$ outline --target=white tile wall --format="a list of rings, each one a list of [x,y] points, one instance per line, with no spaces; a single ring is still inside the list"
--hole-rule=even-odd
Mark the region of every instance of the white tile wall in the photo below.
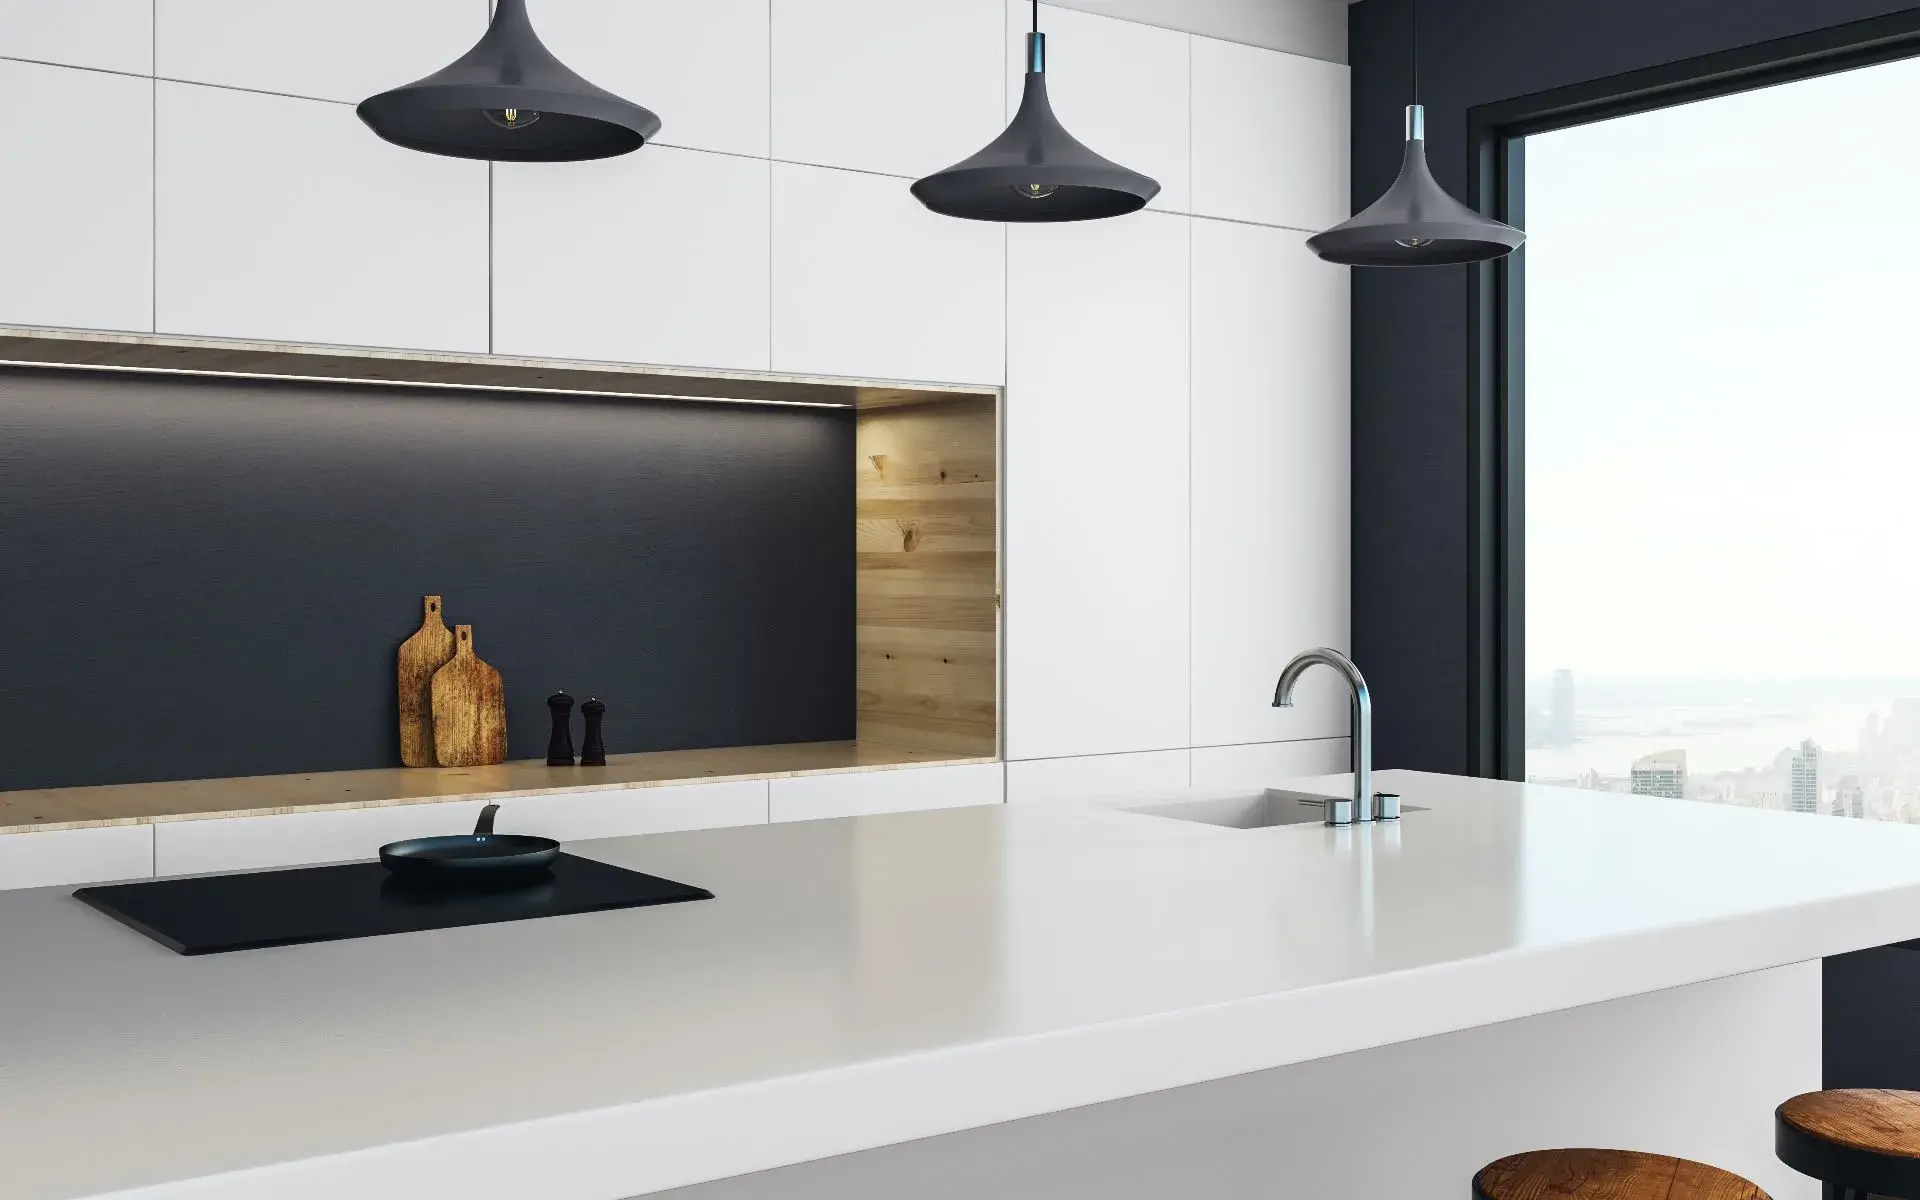
[[[1193,211],[1208,215],[1315,231],[1349,217],[1349,73],[1346,67],[1313,59],[1196,37],[1193,42]]]
[[[770,363],[770,176],[766,161],[656,146],[626,156],[590,163],[496,165],[494,171],[494,349],[506,354],[766,370]]]
[[[158,85],[157,202],[157,324],[160,332],[464,351],[487,350],[487,164],[409,152],[376,139],[345,105],[165,82]]]
[[[773,823],[908,811],[920,811],[995,804],[1004,802],[1004,774],[1002,764],[990,763],[825,775],[771,780],[768,812]]]
[[[1004,128],[1002,93],[1008,64],[1004,53],[1005,13],[993,0],[772,0],[773,28],[772,47],[773,155],[778,159],[913,177],[928,174],[974,154]]]
[[[1189,744],[1188,218],[1147,212],[1108,221],[1060,226],[1015,227],[1010,244],[1009,375],[1006,408],[1006,591],[1007,753],[1014,760],[1177,748]]]
[[[777,163],[773,167],[773,367],[776,371],[963,383],[999,384],[1005,375],[1005,231],[998,225],[944,219],[925,210],[909,193],[906,181],[888,177]]]
[[[0,136],[9,184],[0,190],[0,226],[10,231],[0,271],[0,322],[129,330],[152,329],[152,84],[146,80],[92,71],[0,61],[0,92],[17,113]]]
[[[149,73],[153,59],[153,0],[0,0],[0,56],[138,74]]]
[[[1190,35],[1095,15],[1043,6],[1040,25],[1047,36],[1047,87],[1054,112],[1072,135],[1100,155],[1159,181],[1163,188],[1150,207],[1184,212],[1190,209]],[[1010,0],[1008,25],[1007,118],[1017,111],[1025,85],[1026,36],[1032,25],[1030,5]]]
[[[1339,736],[1347,729],[1346,688],[1333,672],[1317,668],[1302,680],[1293,710],[1270,707],[1278,673],[1295,653],[1316,646],[1347,650],[1350,630],[1349,272],[1314,258],[1294,231],[1203,220],[1193,222],[1193,745],[1214,745]]]
[[[0,890],[79,885],[148,877],[153,875],[154,850],[153,827],[146,824],[88,829],[47,831],[0,836]]]
[[[1143,794],[1163,795],[1187,790],[1190,778],[1190,752],[1183,749],[1137,754],[1120,754],[1073,758],[1014,761],[1007,763],[1007,798],[1009,803],[1061,800],[1092,800],[1136,798]]]
[[[541,0],[531,11],[543,42],[566,64],[592,82],[660,115],[664,124],[657,144],[767,157],[770,145],[770,5],[766,0]]]
[[[469,49],[486,30],[486,0],[270,0],[152,0],[157,74],[163,78],[206,83],[353,103],[438,71]]]
[[[1191,753],[1192,786],[1195,791],[1215,791],[1270,787],[1298,777],[1342,773],[1349,771],[1349,740],[1343,738],[1222,747],[1196,748]]]

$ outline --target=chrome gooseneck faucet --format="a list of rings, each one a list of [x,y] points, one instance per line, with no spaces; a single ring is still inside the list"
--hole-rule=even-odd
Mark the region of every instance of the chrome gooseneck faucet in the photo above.
[[[1283,708],[1293,707],[1293,691],[1298,680],[1311,666],[1322,665],[1338,671],[1349,686],[1351,693],[1351,757],[1353,778],[1353,795],[1350,801],[1328,800],[1326,824],[1339,825],[1383,819],[1394,819],[1399,816],[1398,797],[1375,797],[1372,785],[1371,708],[1369,691],[1363,675],[1349,658],[1335,650],[1321,648],[1302,652],[1287,664],[1279,678],[1273,706]]]

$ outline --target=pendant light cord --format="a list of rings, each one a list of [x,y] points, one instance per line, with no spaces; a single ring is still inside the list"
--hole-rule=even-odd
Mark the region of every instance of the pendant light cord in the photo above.
[[[1412,103],[1416,104],[1420,103],[1419,78],[1419,20],[1420,0],[1411,0],[1412,50]]]
[[[1039,0],[1033,0],[1032,9],[1032,32],[1037,34],[1040,30],[1039,17]]]

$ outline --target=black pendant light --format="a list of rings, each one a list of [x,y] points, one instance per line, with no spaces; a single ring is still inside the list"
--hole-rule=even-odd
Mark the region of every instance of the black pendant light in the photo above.
[[[1028,37],[1028,66],[1022,103],[1011,124],[994,142],[967,160],[916,182],[910,190],[927,208],[939,214],[966,219],[1014,223],[1094,220],[1138,212],[1160,192],[1159,182],[1102,158],[1069,134],[1054,115],[1048,101],[1045,77],[1045,36],[1039,32],[1039,3],[1033,0],[1034,26]]]
[[[1518,248],[1526,240],[1523,232],[1479,213],[1451,197],[1432,175],[1425,156],[1424,108],[1416,102],[1406,108],[1406,147],[1399,175],[1387,191],[1373,204],[1350,219],[1308,239],[1307,246],[1322,259],[1346,266],[1413,267],[1474,263],[1501,257]],[[1418,2],[1414,2],[1414,88],[1418,95]]]
[[[364,100],[356,110],[363,121],[383,139],[410,149],[454,157],[516,162],[578,161],[612,157],[636,150],[657,134],[662,124],[655,113],[595,86],[563,65],[538,39],[528,17],[524,0],[498,0],[490,26],[478,43],[461,58],[436,74]]]

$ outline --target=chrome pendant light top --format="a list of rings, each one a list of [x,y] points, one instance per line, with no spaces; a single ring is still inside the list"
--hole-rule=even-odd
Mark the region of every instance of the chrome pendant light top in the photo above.
[[[409,149],[461,158],[530,162],[578,161],[611,157],[637,150],[659,132],[662,123],[656,114],[597,87],[566,67],[540,41],[529,20],[525,0],[499,0],[489,27],[478,43],[455,63],[428,77],[369,98],[357,107],[358,116],[381,138]]]
[[[1160,183],[1101,157],[1069,134],[1055,117],[1048,100],[1045,75],[1045,37],[1038,29],[1038,2],[1034,0],[1034,28],[1028,37],[1028,65],[1022,102],[1011,124],[995,141],[969,159],[916,182],[910,190],[929,209],[947,217],[1013,223],[1084,221],[1119,216],[1140,210],[1160,192]]]
[[[1345,265],[1379,267],[1415,267],[1465,264],[1486,261],[1509,254],[1525,241],[1524,232],[1481,214],[1451,197],[1432,175],[1425,155],[1424,108],[1416,102],[1406,109],[1406,146],[1399,174],[1387,191],[1374,203],[1354,217],[1308,239],[1307,246],[1323,260]],[[1414,0],[1414,91],[1418,95],[1418,1]]]

